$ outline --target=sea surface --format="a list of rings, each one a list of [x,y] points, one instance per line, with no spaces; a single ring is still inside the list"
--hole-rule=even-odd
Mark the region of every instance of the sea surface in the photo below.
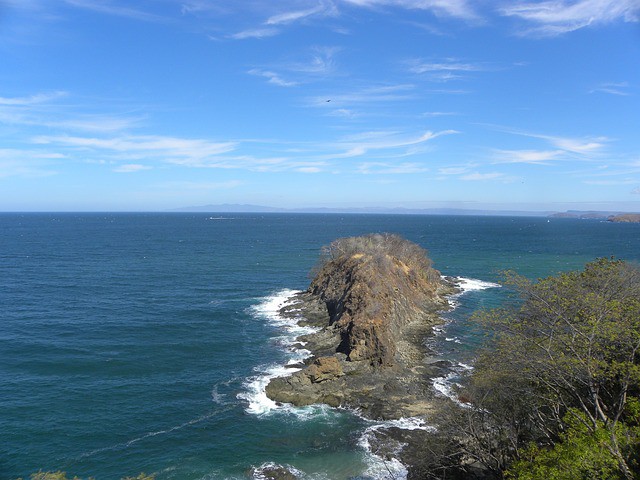
[[[64,470],[70,475],[110,480],[146,472],[160,479],[256,479],[267,465],[285,465],[297,471],[300,478],[329,480],[401,478],[407,472],[397,460],[385,462],[369,449],[369,434],[386,425],[361,418],[354,412],[318,406],[303,408],[278,407],[263,396],[268,377],[285,373],[284,365],[303,357],[306,352],[293,349],[293,339],[303,331],[278,317],[278,309],[293,292],[306,289],[322,246],[339,237],[378,232],[397,233],[425,247],[441,274],[462,278],[465,292],[452,299],[457,308],[445,314],[446,321],[429,343],[462,371],[470,366],[481,336],[468,319],[474,310],[498,306],[510,298],[508,289],[500,286],[501,271],[511,269],[534,279],[577,268],[598,257],[613,256],[632,261],[640,260],[640,224],[616,224],[593,220],[501,217],[305,214],[0,214],[0,479],[14,479],[41,470]],[[434,382],[434,390],[449,395],[457,371]],[[409,429],[430,427],[408,418],[399,423]]]

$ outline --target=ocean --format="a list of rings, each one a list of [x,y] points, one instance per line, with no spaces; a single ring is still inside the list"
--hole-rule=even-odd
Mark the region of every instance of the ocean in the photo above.
[[[369,449],[368,435],[386,424],[361,418],[356,412],[319,406],[300,408],[274,405],[263,393],[269,377],[285,373],[284,365],[301,359],[306,353],[295,348],[294,338],[304,331],[279,317],[277,311],[290,295],[307,287],[322,246],[339,237],[379,232],[396,233],[424,247],[441,274],[463,278],[464,292],[451,300],[456,308],[443,314],[445,321],[428,344],[458,368],[434,382],[434,389],[446,396],[459,373],[469,368],[482,337],[468,319],[475,310],[499,306],[510,299],[508,289],[500,287],[501,272],[510,268],[532,279],[579,268],[596,257],[613,256],[631,261],[640,261],[640,224],[617,224],[594,220],[523,217],[421,216],[415,215],[111,213],[0,213],[0,480],[26,477],[39,470],[62,470],[74,476],[111,480],[146,472],[160,479],[259,479],[265,466],[285,465],[301,478],[325,480],[402,478],[407,469],[397,461],[385,461]],[[394,423],[408,428],[430,428],[427,423],[407,419]]]

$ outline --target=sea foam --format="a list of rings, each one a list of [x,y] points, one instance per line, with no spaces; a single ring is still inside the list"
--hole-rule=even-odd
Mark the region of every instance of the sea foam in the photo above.
[[[275,378],[289,375],[301,369],[290,366],[302,362],[311,355],[311,351],[298,347],[302,342],[297,341],[298,336],[318,332],[318,327],[300,326],[295,319],[285,317],[280,314],[281,309],[292,302],[295,295],[300,292],[289,289],[284,289],[261,299],[259,303],[250,307],[250,311],[256,318],[264,320],[277,329],[279,334],[272,339],[283,346],[287,353],[286,366],[279,364],[262,365],[254,368],[256,375],[248,378],[243,385],[243,391],[237,394],[237,398],[247,402],[246,412],[250,414],[261,415],[277,410],[285,410],[303,417],[318,409],[306,408],[295,408],[289,405],[279,404],[268,398],[265,390],[270,381]]]

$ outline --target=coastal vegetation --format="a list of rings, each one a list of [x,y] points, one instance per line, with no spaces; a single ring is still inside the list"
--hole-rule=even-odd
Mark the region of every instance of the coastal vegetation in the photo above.
[[[40,471],[29,476],[30,480],[80,480],[78,476],[68,477],[66,472],[61,471],[49,472]],[[156,476],[152,475],[148,475],[144,473],[142,473],[135,477],[125,477],[121,480],[154,480]]]
[[[521,297],[515,306],[477,314],[476,319],[484,325],[492,339],[481,353],[461,395],[467,403],[447,416],[441,427],[448,437],[448,456],[456,452],[455,465],[449,465],[451,471],[481,471],[484,478],[535,479],[640,479],[640,269],[619,260],[603,258],[587,264],[583,271],[566,273],[533,282],[513,273],[507,274],[506,283]],[[442,456],[431,461],[440,468],[447,462]]]

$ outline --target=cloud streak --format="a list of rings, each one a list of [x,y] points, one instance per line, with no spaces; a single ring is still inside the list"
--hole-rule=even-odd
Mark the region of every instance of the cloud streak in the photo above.
[[[555,0],[551,1],[512,3],[501,9],[501,14],[508,17],[515,17],[533,25],[519,32],[523,35],[546,36],[557,36],[586,27],[611,23],[618,21],[635,22],[639,21],[640,6],[636,0],[586,0],[570,1]]]

